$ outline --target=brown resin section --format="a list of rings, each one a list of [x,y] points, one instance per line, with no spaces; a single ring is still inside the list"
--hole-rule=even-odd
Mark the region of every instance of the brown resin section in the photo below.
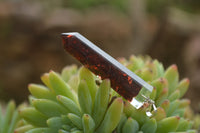
[[[108,60],[107,55],[101,52],[97,49],[95,49],[90,46],[83,41],[82,41],[74,35],[68,35],[62,34],[63,43],[64,49],[68,52],[78,60],[87,68],[95,74],[101,77],[101,79],[106,79],[106,78],[110,79],[111,83],[111,87],[118,93],[126,99],[130,101],[131,101],[133,97],[137,96],[142,87],[142,85],[140,84],[125,72],[118,65],[113,63],[112,61]]]

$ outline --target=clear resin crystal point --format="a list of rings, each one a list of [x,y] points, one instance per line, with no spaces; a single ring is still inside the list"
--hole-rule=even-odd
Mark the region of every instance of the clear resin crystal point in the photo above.
[[[107,78],[110,79],[111,85],[112,88],[119,94],[130,102],[134,107],[138,109],[139,108],[143,105],[146,99],[144,96],[148,98],[150,95],[153,89],[154,88],[134,73],[120,63],[112,57],[95,45],[86,38],[80,34],[76,32],[71,32],[73,33],[61,33],[63,44],[64,49],[73,56],[79,61],[87,68],[95,74],[100,76],[102,80]]]

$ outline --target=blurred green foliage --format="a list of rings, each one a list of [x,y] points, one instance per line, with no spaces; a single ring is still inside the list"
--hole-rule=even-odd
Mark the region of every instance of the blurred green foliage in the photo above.
[[[64,2],[63,6],[64,5],[68,7],[71,7],[82,10],[95,8],[101,6],[107,6],[118,10],[123,12],[127,11],[128,4],[128,0],[108,0],[110,1],[106,0],[83,0],[85,1],[81,0],[72,0],[68,1],[62,1]]]
[[[91,9],[102,6],[104,7],[105,6],[107,7],[116,9],[120,11],[124,12],[128,11],[129,6],[132,0],[62,0],[52,1],[54,0],[49,1],[45,1],[35,0],[46,6],[51,8],[52,7],[60,6],[63,7],[70,7],[75,8],[81,10],[86,10]],[[199,13],[200,11],[200,0],[175,0],[177,1],[171,0],[143,0],[145,4],[147,11],[151,13],[158,14],[162,13],[162,10],[169,6],[176,7],[177,7],[186,11],[194,13]],[[16,0],[0,0],[1,1],[5,1],[16,2]],[[20,0],[17,2],[22,2],[26,0]],[[29,2],[34,2],[30,0],[29,0]]]
[[[166,9],[168,7],[176,7],[180,9],[184,10],[188,12],[195,13],[199,13],[200,11],[200,1],[198,0],[178,0],[174,1],[170,0],[146,0],[147,10],[149,12],[155,14],[159,14],[163,13],[162,11]]]
[[[200,12],[200,1],[198,0],[179,0],[175,1],[169,0],[144,0],[146,5],[147,12],[152,13],[158,15],[162,13],[162,9],[163,10],[170,6],[179,8],[186,11],[195,13]],[[123,12],[127,12],[129,6],[128,6],[131,1],[132,0],[108,0],[110,1],[104,0],[70,0],[68,1],[63,1],[63,5],[67,6],[68,7],[73,7],[82,10],[93,8],[95,8],[99,6],[107,6],[118,10]]]
[[[174,0],[173,2],[174,6],[176,3],[177,6],[178,7],[182,9],[190,12],[197,13],[198,12],[199,14],[200,10],[200,1],[198,0],[178,0],[175,4]]]

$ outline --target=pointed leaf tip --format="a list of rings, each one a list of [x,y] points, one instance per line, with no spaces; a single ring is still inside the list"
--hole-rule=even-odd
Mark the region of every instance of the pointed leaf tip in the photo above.
[[[171,69],[178,70],[177,66],[178,65],[174,64],[170,66],[173,68]]]

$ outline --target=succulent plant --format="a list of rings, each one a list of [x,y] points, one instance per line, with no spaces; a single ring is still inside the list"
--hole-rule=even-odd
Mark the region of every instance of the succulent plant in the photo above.
[[[189,86],[189,81],[187,78],[182,80],[179,83],[179,76],[176,64],[169,67],[165,71],[161,63],[156,60],[152,60],[148,57],[144,58],[140,58],[132,56],[129,61],[122,59],[121,60],[129,69],[133,71],[153,86],[154,86],[154,90],[150,96],[151,99],[155,101],[156,106],[158,107],[156,111],[152,111],[153,116],[149,117],[145,115],[146,111],[149,107],[148,103],[143,105],[143,107],[137,110],[131,106],[129,102],[125,101],[124,110],[124,114],[117,128],[117,133],[133,133],[137,132],[148,133],[148,132],[155,133],[182,132],[187,132],[191,133],[196,132],[196,130],[192,130],[193,122],[186,117],[187,106],[189,108],[190,101],[187,99],[180,99],[184,95],[187,90]]]
[[[24,108],[19,111],[20,116],[28,123],[14,131],[17,133],[25,132],[29,133],[36,132],[44,132],[53,133],[57,132],[64,133],[70,132],[77,133],[82,132],[93,133],[94,131],[98,133],[107,132],[111,132],[115,129],[117,125],[120,120],[121,115],[123,111],[123,100],[120,98],[116,98],[111,103],[110,90],[110,83],[108,79],[103,80],[98,86],[96,83],[97,76],[96,78],[90,71],[83,67],[79,71],[75,65],[70,67],[66,67],[61,74],[51,71],[51,72],[42,76],[42,81],[46,86],[39,85],[35,84],[30,84],[28,87],[32,95],[30,98],[30,102],[31,106]]]
[[[2,109],[0,105],[0,133],[13,133],[15,128],[17,127],[17,124],[19,120],[19,115],[17,109],[16,111],[16,106],[14,101],[10,101],[7,106],[6,108],[5,106],[5,111],[2,105]]]
[[[150,96],[151,99],[155,101],[155,105],[157,106],[157,110],[153,111],[150,104],[147,101],[140,109],[136,109],[128,102],[111,89],[109,79],[102,80],[87,69],[83,67],[78,69],[76,65],[68,66],[62,70],[61,74],[51,71],[43,75],[41,79],[44,84],[45,85],[31,84],[28,87],[31,94],[30,98],[30,106],[22,108],[20,108],[19,113],[22,118],[20,127],[16,128],[15,133],[42,133],[40,132],[49,133],[113,133],[150,133],[187,132],[192,133],[197,131],[192,129],[193,127],[193,121],[189,119],[185,113],[190,103],[190,101],[186,99],[179,99],[184,95],[188,88],[189,84],[189,79],[184,79],[179,82],[179,77],[177,68],[174,64],[165,71],[162,64],[155,60],[153,60],[149,57],[141,57],[131,56],[129,60],[124,59],[120,59],[121,63],[123,64],[153,86],[154,86],[154,89]],[[151,111],[153,115],[150,117],[146,116],[146,111]]]

